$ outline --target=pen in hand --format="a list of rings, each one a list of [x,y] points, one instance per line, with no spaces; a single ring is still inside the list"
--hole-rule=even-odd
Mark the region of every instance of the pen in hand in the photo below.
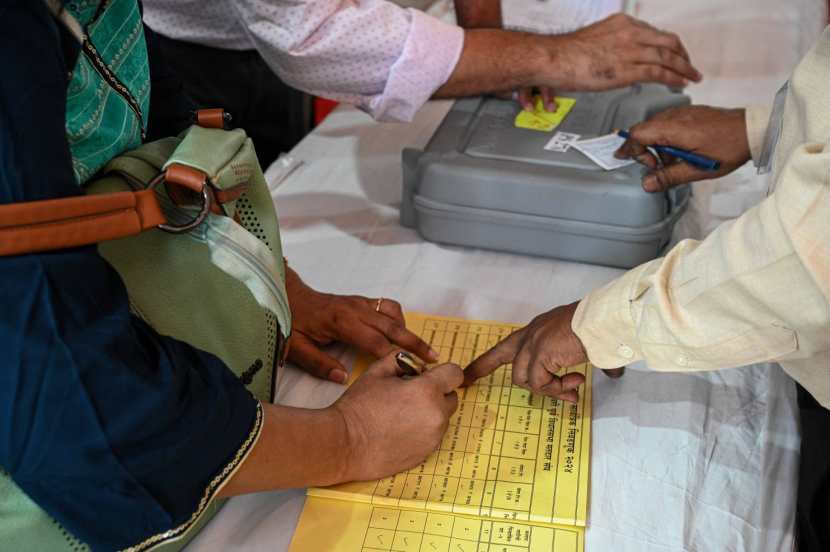
[[[707,171],[716,171],[720,169],[721,162],[707,157],[684,150],[670,146],[654,145],[646,145],[660,153],[667,154],[682,160],[687,163],[699,169]],[[624,130],[620,130],[616,133],[621,137],[627,139],[631,137],[629,132]]]
[[[399,351],[395,357],[398,366],[403,372],[401,375],[402,377],[407,376],[413,377],[422,374],[425,370],[425,366],[419,362],[411,355],[403,351]]]

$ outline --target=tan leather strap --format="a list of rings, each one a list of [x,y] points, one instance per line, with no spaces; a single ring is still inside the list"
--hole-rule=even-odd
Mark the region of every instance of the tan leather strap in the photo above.
[[[207,185],[212,198],[211,205],[211,211],[216,214],[223,214],[222,205],[236,200],[249,189],[249,185],[245,183],[224,190],[214,187],[204,172],[188,166],[179,164],[171,164],[165,171],[164,181],[169,184],[177,184],[178,186],[168,187],[168,195],[176,205],[193,205],[199,203],[202,189]]]
[[[207,175],[202,171],[186,165],[174,163],[169,165],[165,171],[165,182],[180,185],[200,194],[207,182]]]
[[[76,247],[129,236],[157,227],[170,231],[184,231],[200,223],[209,209],[215,207],[214,192],[205,189],[209,178],[201,171],[181,164],[172,164],[164,173],[163,180],[176,186],[169,188],[171,197],[181,195],[176,188],[183,187],[203,196],[203,212],[189,224],[177,227],[169,225],[158,202],[152,183],[148,189],[136,192],[122,192],[0,205],[0,256],[6,256]],[[196,111],[197,124],[209,128],[224,128],[226,117],[222,108]],[[222,199],[233,201],[235,193],[230,190]]]
[[[225,112],[222,108],[211,108],[209,109],[201,109],[196,111],[195,118],[198,125],[205,128],[213,128],[224,129],[227,120]]]
[[[39,252],[81,246],[137,234],[166,222],[153,190],[144,190],[137,192],[123,192],[0,205],[0,256]]]
[[[214,197],[217,203],[222,204],[228,203],[236,200],[244,194],[248,190],[249,186],[247,183],[239,185],[223,190],[218,189],[214,189]]]

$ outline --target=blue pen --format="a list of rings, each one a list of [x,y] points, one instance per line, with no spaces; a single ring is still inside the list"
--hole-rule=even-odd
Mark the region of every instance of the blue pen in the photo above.
[[[681,159],[697,168],[708,171],[717,171],[720,167],[720,162],[704,156],[669,146],[655,145],[648,146],[659,152]],[[629,139],[630,135],[628,131],[621,130],[617,132],[621,138]]]

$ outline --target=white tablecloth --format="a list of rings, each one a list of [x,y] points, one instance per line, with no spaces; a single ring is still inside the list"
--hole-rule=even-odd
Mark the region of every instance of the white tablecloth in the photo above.
[[[643,365],[635,365],[618,381],[595,375],[589,527],[585,541],[588,552],[707,551],[778,551],[791,549],[799,438],[793,384],[777,366],[762,365],[733,370],[685,375],[649,372]],[[407,309],[456,316],[523,323],[552,306],[572,301],[620,274],[616,269],[431,244],[398,224],[401,183],[400,149],[424,145],[449,107],[449,102],[430,102],[411,124],[378,124],[353,109],[339,108],[291,153],[303,163],[275,192],[287,258],[309,284],[321,290],[396,298]],[[729,105],[768,102],[826,21],[823,0],[672,1],[639,0],[639,16],[680,33],[707,79],[689,91],[697,101]],[[305,499],[302,489],[235,497],[189,547],[189,551],[243,550],[286,551]],[[676,237],[702,237],[721,221],[736,216],[763,196],[765,185],[747,168],[717,182],[697,185],[694,205],[677,229]],[[288,367],[278,376],[278,403],[319,408],[334,401],[342,389]],[[274,165],[267,174],[273,182],[278,172]]]

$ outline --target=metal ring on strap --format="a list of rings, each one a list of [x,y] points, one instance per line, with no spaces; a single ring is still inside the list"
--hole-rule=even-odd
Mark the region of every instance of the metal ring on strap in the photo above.
[[[190,221],[182,225],[162,224],[158,225],[159,229],[172,233],[183,233],[191,230],[199,225],[205,220],[211,209],[211,195],[208,188],[210,184],[210,180],[206,179],[205,184],[201,191],[202,203],[200,211],[196,217]],[[147,189],[153,189],[161,183],[165,182],[165,173],[163,172],[157,176],[148,184]]]

